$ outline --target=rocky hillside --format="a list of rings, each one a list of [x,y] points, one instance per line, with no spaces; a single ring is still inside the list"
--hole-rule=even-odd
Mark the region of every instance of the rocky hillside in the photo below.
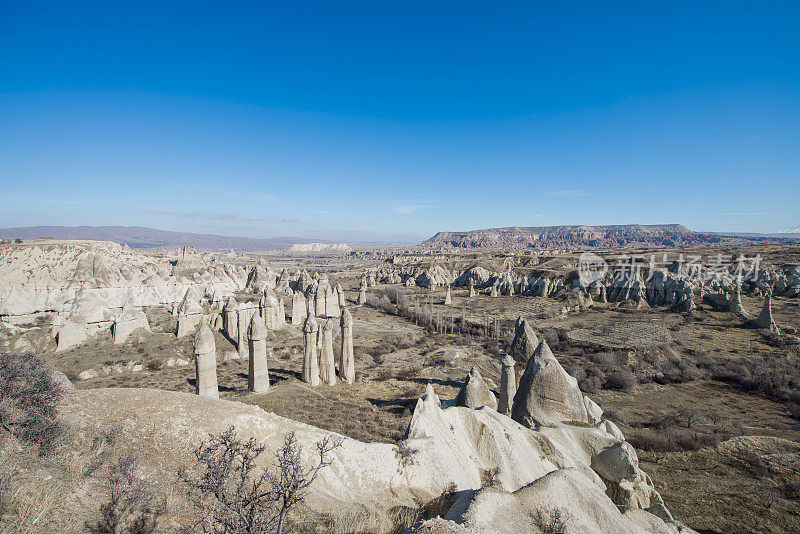
[[[522,249],[526,248],[545,249],[576,248],[580,247],[601,248],[610,248],[640,246],[689,246],[713,244],[723,242],[726,238],[722,236],[693,232],[680,224],[663,225],[556,226],[538,227],[513,227],[486,229],[463,232],[440,232],[420,245],[429,248],[449,247],[470,248]]]
[[[308,243],[313,240],[296,237],[281,237],[261,239],[241,237],[168,231],[145,227],[105,226],[34,226],[34,227],[0,228],[0,238],[11,239],[32,239],[46,237],[57,239],[69,239],[110,241],[136,248],[180,247],[191,246],[205,250],[269,250],[274,249],[283,250],[294,244]]]

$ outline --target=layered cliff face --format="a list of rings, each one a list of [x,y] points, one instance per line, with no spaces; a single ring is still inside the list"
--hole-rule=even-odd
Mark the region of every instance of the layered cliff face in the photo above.
[[[420,245],[432,248],[440,247],[517,249],[526,248],[549,249],[590,247],[607,248],[638,246],[690,246],[719,243],[723,238],[719,236],[694,232],[680,225],[632,225],[584,226],[515,227],[486,229],[463,232],[440,232]]]

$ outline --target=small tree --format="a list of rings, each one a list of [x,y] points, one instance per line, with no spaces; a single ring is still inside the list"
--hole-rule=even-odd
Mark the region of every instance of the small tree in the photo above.
[[[679,415],[685,420],[687,428],[691,428],[696,424],[699,417],[699,413],[694,409],[690,408],[686,408],[679,411]]]
[[[283,446],[276,453],[271,469],[260,469],[255,462],[266,449],[265,445],[256,442],[254,438],[245,441],[237,437],[234,428],[230,428],[218,435],[212,435],[208,443],[202,443],[194,453],[201,470],[199,476],[193,476],[183,469],[179,473],[179,478],[188,485],[201,514],[193,529],[206,533],[247,534],[275,533],[282,534],[289,511],[307,497],[309,488],[323,468],[332,464],[327,454],[340,445],[342,440],[327,436],[316,444],[319,459],[313,467],[307,468],[302,465],[301,458],[302,447],[298,444],[293,431],[285,436]]]
[[[57,418],[57,406],[65,390],[43,358],[31,353],[24,354],[0,353],[0,426],[18,437],[38,444],[41,453],[52,452],[65,430],[65,425]]]

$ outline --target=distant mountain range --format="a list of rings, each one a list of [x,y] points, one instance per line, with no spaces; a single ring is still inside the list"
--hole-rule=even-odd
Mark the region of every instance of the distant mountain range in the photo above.
[[[202,250],[228,250],[233,249],[243,251],[266,250],[285,250],[294,244],[317,243],[329,243],[321,240],[290,237],[282,237],[262,239],[167,231],[145,227],[109,226],[34,226],[26,227],[0,229],[0,238],[15,238],[28,239],[44,237],[59,239],[74,239],[110,241],[136,248],[177,247],[188,245]]]
[[[708,245],[740,241],[767,241],[767,237],[715,234],[694,232],[681,225],[675,224],[659,225],[562,226],[494,228],[462,232],[440,232],[421,244],[425,248],[455,247],[461,248],[522,249],[600,248],[614,248],[652,246],[662,246],[666,247]]]

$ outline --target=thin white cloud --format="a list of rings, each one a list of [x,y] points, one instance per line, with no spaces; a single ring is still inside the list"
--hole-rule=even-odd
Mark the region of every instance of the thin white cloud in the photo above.
[[[234,214],[217,213],[213,217],[213,219],[218,220],[227,221],[231,221],[238,220],[238,215]]]
[[[435,207],[431,201],[418,201],[406,201],[398,202],[391,206],[392,211],[398,214],[403,215],[412,214],[419,210]]]
[[[163,215],[170,214],[174,214],[173,210],[169,210],[158,208],[152,208],[148,210],[148,213],[155,214],[159,214]]]
[[[284,217],[284,218],[280,220],[287,223],[296,222],[298,221],[298,219],[290,217]]]
[[[248,221],[253,222],[260,222],[265,220],[267,218],[265,217],[253,216],[249,216],[245,219]]]

